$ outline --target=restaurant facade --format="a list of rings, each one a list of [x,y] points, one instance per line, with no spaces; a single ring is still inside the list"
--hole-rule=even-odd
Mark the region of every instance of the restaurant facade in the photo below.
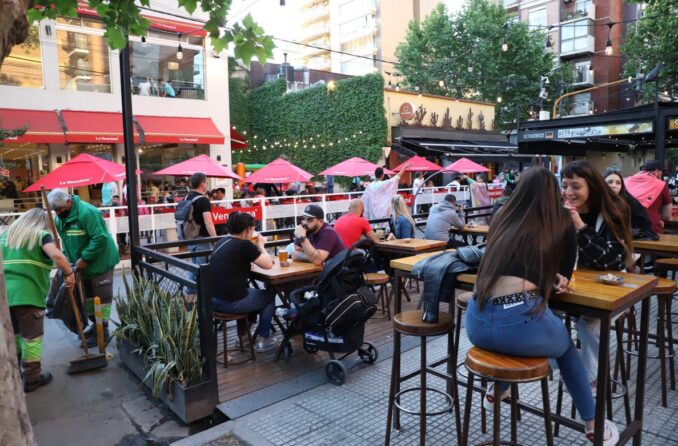
[[[28,41],[14,48],[4,62],[0,74],[0,127],[5,128],[26,128],[24,135],[0,142],[0,161],[12,178],[21,177],[24,187],[80,153],[88,153],[124,164],[120,85],[120,70],[118,52],[110,49],[103,35],[104,28],[95,11],[82,5],[76,18],[60,18],[34,23]],[[231,145],[243,147],[245,139],[229,126],[227,58],[213,52],[201,22],[185,20],[155,12],[144,13],[151,24],[145,37],[130,36],[130,53],[136,152],[143,181],[150,178],[153,171],[200,154],[207,154],[222,164],[231,165]]]

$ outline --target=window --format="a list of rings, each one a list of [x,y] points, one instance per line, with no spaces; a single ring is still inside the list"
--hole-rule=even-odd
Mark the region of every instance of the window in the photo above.
[[[34,88],[42,88],[44,84],[43,79],[43,71],[39,33],[39,28],[33,25],[29,31],[29,35],[24,43],[13,47],[9,55],[4,61],[0,70],[0,85],[16,86]]]
[[[578,14],[582,16],[586,16],[588,12],[588,8],[592,5],[592,0],[577,0],[575,4],[575,9]]]
[[[195,99],[205,99],[204,53],[203,49],[188,48],[183,45],[181,61],[177,57],[177,44],[164,45],[136,42],[132,41],[130,45],[133,90],[135,94]]]
[[[348,0],[339,6],[339,11],[340,17],[344,19],[352,16],[354,17],[357,15],[364,15],[368,8],[376,8],[376,0]]]
[[[69,27],[57,27],[58,59],[61,89],[68,90],[111,93],[109,53],[107,41],[99,31],[89,32],[85,28],[99,29],[103,25],[99,21],[83,18],[70,19],[60,18],[56,22]],[[71,25],[80,25],[82,30],[77,30]]]
[[[592,45],[593,41],[588,36],[592,36],[591,23],[591,19],[584,19],[565,24],[561,28],[561,53],[571,53],[584,50],[593,51]]]
[[[590,78],[589,72],[591,61],[587,60],[588,61],[583,61],[575,63],[574,68],[574,84],[588,84],[593,82]]]
[[[346,22],[340,25],[340,36],[348,36],[354,33],[361,32],[367,29],[375,26],[373,17],[370,15],[366,15]]]
[[[542,27],[545,29],[548,27],[547,12],[545,8],[543,9],[529,11],[528,16],[528,23],[532,29],[541,29],[537,27]]]
[[[367,59],[361,58],[351,58],[347,59],[343,59],[341,62],[341,73],[345,74],[356,75],[361,75],[373,72],[375,71],[373,61]]]
[[[341,44],[341,51],[355,53],[362,53],[366,52],[370,53],[374,47],[374,37],[370,35],[366,36],[360,37]]]

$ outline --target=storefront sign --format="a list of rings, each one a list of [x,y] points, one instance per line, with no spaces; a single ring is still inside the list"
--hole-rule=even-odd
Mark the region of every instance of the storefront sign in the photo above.
[[[599,126],[583,127],[563,129],[558,129],[557,134],[559,139],[570,138],[602,136],[645,133],[651,133],[653,130],[652,122],[643,122],[641,123],[633,123],[606,125]]]
[[[521,139],[526,141],[533,140],[538,140],[553,139],[555,135],[553,131],[548,131],[530,132],[526,131],[521,134]]]
[[[669,120],[669,130],[678,130],[678,118],[672,118],[670,119]]]
[[[412,102],[405,102],[400,106],[399,110],[399,114],[401,119],[405,121],[407,121],[413,118],[414,118],[415,114],[416,107],[415,106]]]
[[[260,205],[255,207],[237,208],[233,208],[229,209],[218,207],[212,207],[212,218],[215,225],[223,224],[227,223],[230,214],[234,212],[238,212],[247,213],[251,215],[258,221],[262,221],[261,209]]]

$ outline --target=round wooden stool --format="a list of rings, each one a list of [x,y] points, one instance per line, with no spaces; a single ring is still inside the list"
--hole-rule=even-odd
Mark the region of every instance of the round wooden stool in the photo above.
[[[444,312],[439,313],[438,323],[429,323],[422,320],[423,313],[419,310],[403,312],[395,315],[393,319],[394,325],[394,336],[407,335],[420,337],[420,369],[405,376],[401,376],[400,363],[400,341],[394,342],[394,348],[389,395],[385,444],[389,446],[392,423],[395,430],[400,430],[399,411],[420,417],[419,436],[421,446],[426,445],[426,417],[431,416],[437,416],[449,413],[454,407],[458,437],[460,433],[460,411],[457,393],[456,374],[452,373],[452,381],[451,390],[455,395],[427,386],[427,376],[430,372],[435,376],[442,377],[440,372],[428,366],[427,359],[427,337],[433,336],[452,335],[453,319],[451,314]],[[444,407],[434,412],[427,412],[426,407],[427,392],[437,393],[444,396],[446,403]],[[418,411],[405,408],[399,398],[404,394],[418,391],[420,399]],[[421,383],[416,387],[400,390],[401,383],[418,375]]]
[[[662,406],[666,408],[668,404],[667,387],[667,358],[668,364],[670,386],[671,390],[676,390],[675,365],[675,353],[673,345],[673,336],[671,316],[671,306],[674,294],[678,288],[675,281],[659,276],[659,281],[651,293],[657,296],[658,309],[657,322],[656,344],[658,351],[656,355],[648,355],[648,359],[660,359],[661,401]],[[638,332],[635,320],[635,312],[632,307],[624,319],[628,321],[628,327],[627,348],[623,350],[626,355],[626,375],[630,374],[631,355],[637,355],[638,347]],[[675,271],[678,266],[678,259],[657,259],[656,264],[657,273],[665,276],[668,271]],[[624,327],[624,321],[621,321],[621,331]],[[619,367],[615,366],[615,378]]]
[[[495,383],[494,392],[493,441],[482,443],[476,446],[493,445],[517,445],[517,421],[518,415],[517,398],[513,397],[517,392],[517,384],[537,381],[541,381],[546,441],[547,446],[553,446],[553,436],[549,402],[548,381],[550,370],[547,358],[527,358],[510,356],[492,352],[473,347],[468,351],[465,363],[468,373],[467,391],[465,403],[463,431],[461,446],[467,446],[470,426],[470,416],[472,396],[475,375],[489,380],[502,382],[511,384],[511,442],[500,441],[500,416],[501,392],[499,384]]]
[[[228,349],[228,342],[227,331],[228,331],[227,322],[236,321],[237,325],[243,324],[244,325],[249,347],[250,357],[241,361],[235,362],[231,362],[231,365],[236,365],[244,363],[250,360],[254,361],[255,359],[254,341],[249,329],[248,314],[234,314],[213,312],[213,320],[223,322],[223,362],[224,368],[228,368],[228,351],[243,353],[245,350],[243,346],[242,337],[240,327],[236,327],[236,331],[238,338],[240,349]]]
[[[381,303],[381,308],[382,314],[386,315],[388,321],[391,319],[390,308],[390,297],[388,293],[387,286],[390,283],[391,279],[389,275],[384,273],[366,273],[364,276],[366,285],[376,292]],[[375,287],[379,287],[378,291],[375,291]]]

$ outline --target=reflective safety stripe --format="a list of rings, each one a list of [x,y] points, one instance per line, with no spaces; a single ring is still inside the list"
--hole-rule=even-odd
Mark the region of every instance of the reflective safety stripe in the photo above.
[[[5,260],[4,259],[3,264],[7,265],[18,264],[29,264],[37,266],[45,269],[50,270],[52,269],[51,265],[44,264],[37,261],[26,259],[14,259],[12,260]]]
[[[22,339],[20,335],[15,335],[15,343],[17,354],[21,354],[22,350]]]
[[[30,340],[23,338],[22,355],[22,361],[29,362],[40,361],[41,356],[43,348],[43,342],[42,337]]]
[[[112,305],[110,304],[101,304],[102,317],[103,321],[108,321],[110,318]]]
[[[80,236],[85,235],[87,234],[85,230],[79,230],[71,229],[65,231],[67,236]]]

